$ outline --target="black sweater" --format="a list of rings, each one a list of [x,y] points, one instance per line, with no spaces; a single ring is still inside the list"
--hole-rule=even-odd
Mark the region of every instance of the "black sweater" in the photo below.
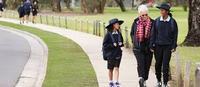
[[[151,32],[151,37],[150,46],[152,49],[157,45],[171,45],[171,49],[176,49],[177,45],[178,30],[177,23],[171,16],[170,21],[160,21],[160,17],[156,19],[154,25],[154,27]]]
[[[117,33],[119,34],[112,34],[114,39],[115,39],[116,42],[114,43],[118,43],[119,42],[118,39],[118,35],[120,35],[122,44],[120,47],[118,44],[116,48],[114,45],[112,39],[109,33],[106,34],[103,41],[103,49],[106,50],[111,51],[112,52],[112,56],[111,54],[109,58],[113,58],[120,57],[122,56],[122,52],[121,47],[125,46],[124,45],[123,42],[123,38],[120,32]],[[113,32],[107,31],[111,33]]]
[[[145,41],[141,43],[137,40],[136,35],[137,27],[137,23],[139,19],[140,18],[136,18],[133,23],[132,26],[130,35],[132,40],[133,46],[134,48],[133,49],[145,50],[149,49],[150,37],[149,39],[145,39]],[[151,24],[151,29],[152,29],[154,22],[155,21],[151,19],[152,25]]]

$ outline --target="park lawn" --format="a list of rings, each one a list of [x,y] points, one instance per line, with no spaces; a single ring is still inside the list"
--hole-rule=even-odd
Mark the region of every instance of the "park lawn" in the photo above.
[[[24,31],[34,34],[38,36],[47,44],[49,52],[48,59],[48,65],[46,77],[43,84],[43,87],[98,87],[98,85],[95,73],[93,68],[90,62],[88,57],[80,47],[76,43],[71,40],[61,36],[57,34],[44,31],[34,28],[12,23],[4,22],[3,23],[1,20],[0,25],[5,26],[7,26]]]
[[[133,9],[128,9],[127,12],[121,12],[119,8],[106,8],[104,14],[90,15],[84,16],[86,15],[75,16],[71,16],[72,18],[82,20],[91,20],[89,21],[97,20],[101,20],[101,21],[106,23],[107,24],[110,19],[113,18],[117,18],[121,19],[125,21],[121,28],[124,29],[124,27],[128,27],[129,32],[131,29],[132,24],[135,18],[138,17],[138,13],[137,10]],[[184,12],[182,8],[180,7],[174,7],[173,9],[172,7],[173,15],[177,22],[179,27],[179,37],[178,42],[181,43],[182,43],[187,33],[188,24],[187,23],[188,12]],[[149,14],[152,19],[156,19],[160,14],[158,9],[156,8],[150,8],[149,13]]]
[[[81,25],[80,22],[83,21],[82,26],[82,31],[86,32],[87,26],[87,20],[89,23],[89,33],[93,34],[93,21],[98,20],[99,20],[103,23],[108,24],[108,21],[112,18],[118,18],[125,21],[121,28],[124,29],[127,27],[129,32],[130,32],[132,24],[132,23],[137,16],[138,18],[138,13],[136,9],[127,9],[127,11],[125,12],[121,12],[119,8],[105,8],[105,13],[103,14],[93,14],[85,15],[87,14],[79,15],[63,15],[63,13],[53,14],[58,16],[61,15],[60,24],[61,27],[66,27],[65,24],[65,19],[61,17],[67,17],[67,27],[71,29],[78,30],[80,31],[81,29],[80,30]],[[172,10],[173,16],[176,20],[178,24],[179,28],[179,37],[178,42],[179,44],[183,42],[188,30],[188,22],[187,20],[188,16],[188,12],[183,11],[182,7],[173,7]],[[149,14],[152,19],[156,19],[160,14],[158,9],[156,8],[150,8],[149,10]],[[54,25],[57,26],[59,26],[59,17],[55,17],[54,20],[52,20],[52,19],[51,15],[50,17],[47,17],[48,19],[48,23],[49,25],[53,25],[53,21],[54,21]],[[47,16],[42,16],[42,22],[45,23],[46,23],[46,17]],[[101,33],[103,33],[103,28],[101,25]],[[39,18],[38,16],[37,21],[40,22],[40,17]],[[50,15],[52,14],[48,14],[46,15]],[[77,13],[80,11],[78,10],[79,11],[75,13]],[[103,37],[103,34],[102,35]]]
[[[68,13],[72,15],[63,14],[66,12],[62,13],[40,13],[45,15],[41,16],[38,16],[36,20],[40,23],[41,21],[44,25],[45,24],[62,27],[66,27],[66,19],[63,17],[67,17],[67,28],[68,28],[81,31],[91,33],[92,35],[93,31],[93,21],[95,20],[99,20],[103,23],[109,24],[108,23],[108,21],[112,18],[117,18],[121,19],[125,21],[121,28],[123,29],[126,27],[127,27],[129,32],[130,32],[133,20],[138,16],[137,12],[138,13],[136,9],[127,9],[127,12],[121,12],[119,8],[105,8],[105,13],[103,14],[88,14],[90,15],[84,14],[81,15],[81,14],[79,8],[76,8],[75,11],[78,11],[74,13],[76,13],[80,14],[80,15],[74,15],[70,13]],[[183,11],[182,7],[173,7],[172,9],[174,17],[176,20],[178,24],[179,28],[179,34],[178,43],[181,44],[184,40],[188,30],[188,20],[187,22],[188,16],[188,12]],[[158,9],[156,8],[150,8],[149,10],[149,14],[152,19],[153,19],[157,18],[160,14]],[[12,18],[18,18],[17,14],[16,16],[16,11],[11,11],[11,14],[9,10],[8,9],[8,13],[5,12],[5,15]],[[101,25],[101,30],[99,31],[103,34],[100,35],[103,36],[104,29]],[[59,18],[60,20],[60,25],[59,22]],[[82,22],[82,27],[81,24],[81,20]],[[50,16],[46,16],[46,15],[50,15]],[[53,14],[54,16],[53,18],[52,16]],[[79,28],[83,27],[82,28],[82,29]],[[60,19],[59,17],[60,15]]]

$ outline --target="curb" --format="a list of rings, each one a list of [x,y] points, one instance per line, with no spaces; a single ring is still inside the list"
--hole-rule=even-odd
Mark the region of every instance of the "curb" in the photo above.
[[[4,26],[0,26],[4,28],[6,28],[2,30],[8,31],[23,37],[24,38],[28,41],[31,48],[30,58],[29,59],[24,67],[24,69],[21,74],[21,75],[18,80],[15,87],[42,87],[42,84],[45,78],[47,66],[48,56],[48,48],[46,44],[37,36],[27,32],[23,31],[8,27]]]

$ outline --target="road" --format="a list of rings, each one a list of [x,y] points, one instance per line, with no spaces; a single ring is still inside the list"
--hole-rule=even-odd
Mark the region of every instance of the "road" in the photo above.
[[[31,50],[28,41],[26,39],[20,36],[10,32],[3,30],[0,26],[0,87],[14,87],[18,80],[22,72],[25,65],[29,58]]]

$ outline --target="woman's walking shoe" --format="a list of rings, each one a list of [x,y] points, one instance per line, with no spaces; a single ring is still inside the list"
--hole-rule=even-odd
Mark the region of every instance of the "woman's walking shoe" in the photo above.
[[[113,87],[120,87],[120,83],[118,82],[116,82]]]
[[[139,83],[140,87],[145,87],[144,84],[144,79],[141,77],[140,76]]]
[[[157,82],[156,86],[154,87],[162,87],[162,83],[161,82]]]
[[[114,87],[114,83],[112,82],[110,82],[109,85],[109,87]]]
[[[147,87],[146,81],[144,81],[144,87]]]
[[[163,84],[163,87],[170,87],[166,84]]]

